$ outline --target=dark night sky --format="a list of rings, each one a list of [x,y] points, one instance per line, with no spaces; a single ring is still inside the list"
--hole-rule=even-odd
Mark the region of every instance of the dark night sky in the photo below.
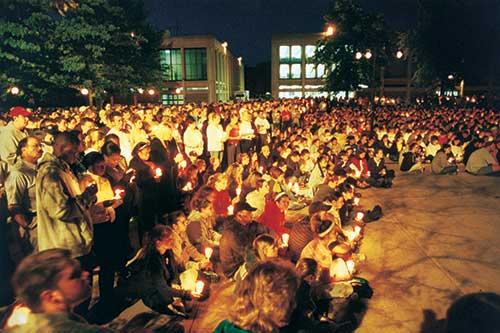
[[[324,26],[323,16],[326,12],[329,4],[329,0],[145,0],[151,23],[160,30],[169,29],[178,35],[199,34],[213,34],[221,41],[228,41],[230,49],[235,56],[243,56],[245,64],[250,65],[270,60],[271,46],[271,37],[273,33],[301,32],[321,32]],[[401,27],[415,21],[416,9],[416,0],[364,0],[365,8],[369,10],[375,10],[383,12],[389,25],[395,27]]]

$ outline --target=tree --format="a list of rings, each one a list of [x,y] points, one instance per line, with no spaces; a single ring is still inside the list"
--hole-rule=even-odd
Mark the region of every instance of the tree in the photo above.
[[[20,101],[46,105],[52,104],[62,96],[71,97],[74,104],[79,89],[84,87],[90,90],[93,96],[99,98],[107,94],[121,94],[130,93],[131,88],[158,84],[160,76],[158,49],[161,36],[147,23],[142,0],[86,0],[78,1],[18,0],[6,6],[0,24],[0,76],[2,80],[0,98],[3,102],[12,97],[7,94],[8,87],[15,85],[20,87],[22,93],[19,97]],[[74,4],[69,9],[63,11],[65,4]],[[58,11],[64,14],[59,16]]]
[[[333,36],[322,39],[319,43],[315,57],[316,63],[325,64],[329,69],[325,89],[329,91],[353,91],[358,89],[360,84],[371,85],[373,94],[376,85],[378,72],[376,68],[384,65],[387,61],[387,53],[392,51],[391,34],[381,14],[368,13],[364,11],[357,0],[338,0],[333,2],[325,18],[326,23],[335,27],[335,32]],[[356,59],[355,54],[360,51],[364,54],[369,50],[373,56],[369,59]]]
[[[439,86],[441,90],[456,86],[460,80],[471,81],[477,84],[485,85],[483,78],[488,78],[490,82],[495,73],[496,64],[500,55],[498,44],[496,41],[500,39],[500,29],[498,25],[500,9],[500,3],[483,0],[471,1],[455,0],[419,0],[418,22],[416,28],[407,32],[404,46],[413,52],[416,62],[415,82],[422,86]]]

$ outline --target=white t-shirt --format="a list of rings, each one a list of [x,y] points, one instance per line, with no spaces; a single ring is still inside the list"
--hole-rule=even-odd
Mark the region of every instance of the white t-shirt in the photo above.
[[[224,141],[225,133],[222,127],[223,126],[219,124],[209,123],[206,130],[207,132],[207,150],[210,152],[222,151],[224,146]]]

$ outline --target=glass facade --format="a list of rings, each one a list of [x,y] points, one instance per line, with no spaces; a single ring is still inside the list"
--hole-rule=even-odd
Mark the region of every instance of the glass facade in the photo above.
[[[184,56],[185,56],[185,60],[186,80],[190,81],[201,80],[207,80],[207,53],[205,48],[186,48]]]
[[[181,49],[167,49],[160,52],[160,66],[162,74],[166,81],[177,81],[182,80],[182,72]]]
[[[279,48],[280,65],[279,70],[279,79],[300,79],[302,70],[302,46],[298,45],[290,45],[292,46],[285,45],[281,45]]]
[[[184,104],[184,95],[180,94],[162,94],[161,96],[162,104],[166,105],[179,104]]]

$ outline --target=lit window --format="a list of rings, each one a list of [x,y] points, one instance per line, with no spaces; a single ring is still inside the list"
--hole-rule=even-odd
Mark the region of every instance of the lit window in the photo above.
[[[301,78],[301,64],[292,64],[291,67],[291,73],[290,78],[295,79],[297,79]]]
[[[182,72],[181,53],[180,49],[168,49],[160,51],[160,68],[165,80],[170,81],[177,81],[182,80]]]
[[[323,78],[325,75],[325,65],[321,64],[318,64],[317,67],[317,78]]]
[[[302,97],[302,92],[298,91],[281,91],[283,92],[279,92],[278,97],[281,98],[298,98]]]
[[[316,66],[313,64],[306,64],[306,78],[316,78]]]
[[[311,60],[314,56],[316,50],[316,46],[314,45],[306,45],[305,48],[305,56],[307,60]]]
[[[288,46],[280,46],[279,48],[280,62],[285,63],[289,62],[290,58],[290,47]]]
[[[186,80],[207,80],[207,56],[205,48],[186,48],[185,51]]]
[[[294,63],[301,62],[302,58],[302,49],[300,45],[293,45],[291,48],[291,61]]]
[[[290,69],[289,65],[285,64],[281,64],[279,68],[280,73],[279,75],[280,79],[288,79],[290,75]]]

